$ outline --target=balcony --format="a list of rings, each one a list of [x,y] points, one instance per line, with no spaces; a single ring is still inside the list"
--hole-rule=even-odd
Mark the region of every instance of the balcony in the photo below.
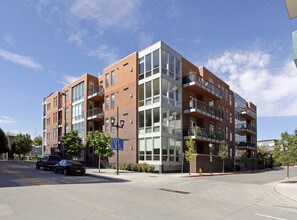
[[[88,110],[87,113],[87,120],[94,121],[99,121],[103,120],[104,115],[103,117],[102,109],[100,108],[93,108],[95,109]]]
[[[253,126],[249,124],[245,123],[246,124],[240,124],[236,126],[237,133],[242,134],[240,135],[256,134],[256,127]]]
[[[239,113],[241,117],[242,117],[248,120],[252,120],[256,119],[256,113],[252,110],[248,108],[241,108],[240,113]]]
[[[60,120],[58,120],[58,127],[62,127],[62,119]]]
[[[191,138],[196,141],[209,142],[219,143],[223,140],[223,136],[212,131],[211,131],[197,127],[194,127],[190,128],[184,129],[184,139],[189,139]]]
[[[189,91],[197,94],[201,94],[208,95],[214,100],[220,100],[223,98],[222,94],[222,90],[221,90],[218,88],[212,83],[208,81],[196,73],[191,73],[187,76],[183,77],[183,88],[187,88]]]
[[[249,141],[244,141],[240,142],[236,142],[236,148],[240,150],[245,150],[249,149],[254,150],[256,149],[256,143]]]
[[[207,118],[212,120],[221,121],[223,120],[223,115],[221,111],[220,110],[206,104],[198,100],[190,100],[190,102],[183,103],[183,113],[188,115],[192,117],[199,118]]]
[[[99,101],[103,99],[104,95],[104,93],[103,86],[99,86],[97,85],[89,89],[88,94],[88,100],[95,101]]]

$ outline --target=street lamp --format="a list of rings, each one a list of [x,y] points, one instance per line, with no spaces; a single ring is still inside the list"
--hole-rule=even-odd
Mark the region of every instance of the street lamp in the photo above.
[[[210,162],[210,172],[212,175],[212,158],[213,160],[212,156],[213,150],[214,145],[210,142],[209,144],[209,148]]]
[[[287,141],[283,147],[284,154],[287,160],[288,147],[288,144]],[[287,182],[289,182],[289,163],[287,163]]]
[[[119,128],[123,128],[125,122],[126,121],[122,120],[119,121],[119,107],[117,107],[117,113],[116,118],[117,116],[117,120],[115,123],[115,119],[113,116],[111,119],[111,125],[112,127],[116,127],[116,132],[117,136],[116,141],[116,150],[117,152],[116,165],[117,163],[116,168],[116,174],[119,175]],[[121,123],[119,125],[118,121],[119,122]]]

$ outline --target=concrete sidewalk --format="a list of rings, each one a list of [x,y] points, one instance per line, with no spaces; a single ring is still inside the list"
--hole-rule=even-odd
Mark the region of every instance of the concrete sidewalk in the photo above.
[[[286,183],[286,180],[279,181],[274,187],[276,192],[277,192],[287,197],[296,202],[297,202],[297,177],[293,177],[291,178],[290,179],[290,183]]]

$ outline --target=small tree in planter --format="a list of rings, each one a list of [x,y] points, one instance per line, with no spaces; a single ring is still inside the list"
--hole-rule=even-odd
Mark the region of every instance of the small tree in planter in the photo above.
[[[190,137],[190,139],[186,141],[186,145],[188,149],[189,150],[185,151],[185,157],[187,161],[191,164],[198,155],[198,153],[196,153],[194,147],[195,149],[196,143],[197,142],[193,141]],[[189,168],[189,175],[191,175],[191,171]]]
[[[223,162],[223,174],[225,170],[224,167],[224,161],[228,156],[229,151],[229,147],[227,143],[224,141],[219,145],[219,150],[218,155],[222,158]]]
[[[95,132],[89,132],[87,136],[86,141],[90,146],[94,147],[95,156],[96,154],[99,158],[98,165],[98,170],[100,173],[100,169],[101,157],[109,157],[113,156],[114,153],[111,147],[111,140],[110,136],[98,131],[93,131]]]

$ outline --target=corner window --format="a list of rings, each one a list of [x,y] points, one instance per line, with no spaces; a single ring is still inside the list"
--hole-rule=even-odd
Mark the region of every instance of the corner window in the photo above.
[[[153,52],[153,74],[155,74],[159,73],[159,50],[157,50]]]
[[[145,67],[146,77],[152,76],[151,75],[151,54],[149,54],[145,56]]]

